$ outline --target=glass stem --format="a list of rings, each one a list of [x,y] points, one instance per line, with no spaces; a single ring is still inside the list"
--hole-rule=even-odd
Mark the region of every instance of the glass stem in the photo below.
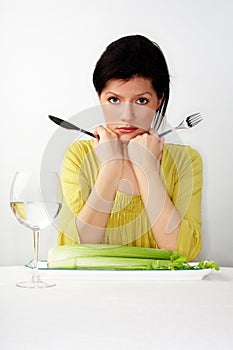
[[[33,269],[33,275],[32,277],[33,281],[40,281],[40,279],[38,269],[38,259],[39,241],[39,231],[33,231],[33,236],[34,252]]]

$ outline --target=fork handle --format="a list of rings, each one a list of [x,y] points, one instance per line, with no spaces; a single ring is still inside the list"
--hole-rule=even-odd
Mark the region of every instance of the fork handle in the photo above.
[[[170,129],[166,131],[159,134],[159,135],[157,136],[162,137],[174,131],[173,129]]]

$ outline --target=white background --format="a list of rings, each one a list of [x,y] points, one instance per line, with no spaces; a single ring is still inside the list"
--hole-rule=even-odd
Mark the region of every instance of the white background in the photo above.
[[[30,231],[19,224],[13,216],[9,207],[9,197],[10,185],[15,171],[21,169],[33,169],[40,166],[44,151],[56,128],[47,118],[47,114],[53,114],[67,119],[81,111],[97,105],[98,101],[92,83],[92,73],[96,62],[102,52],[109,43],[118,38],[130,34],[142,34],[157,42],[163,50],[168,63],[171,75],[171,97],[168,110],[169,123],[176,125],[187,114],[200,111],[205,120],[193,130],[179,132],[183,142],[191,145],[202,153],[204,165],[203,212],[203,249],[199,258],[215,259],[220,265],[233,266],[233,214],[232,158],[231,153],[233,149],[232,132],[233,105],[232,101],[233,83],[232,65],[233,59],[232,39],[233,25],[233,2],[229,0],[131,0],[110,1],[106,0],[91,1],[65,0],[0,0],[0,112],[1,122],[0,155],[1,166],[0,181],[0,265],[25,264],[32,256],[32,236]],[[56,245],[56,229],[51,227],[41,232],[41,258],[46,258],[47,250]]]

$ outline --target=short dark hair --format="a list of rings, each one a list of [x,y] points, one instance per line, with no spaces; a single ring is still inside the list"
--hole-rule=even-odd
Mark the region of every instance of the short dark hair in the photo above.
[[[136,76],[150,79],[153,87],[157,94],[158,98],[163,97],[162,103],[157,112],[164,116],[165,114],[169,98],[169,85],[170,81],[168,67],[163,53],[158,44],[141,35],[129,35],[121,38],[111,43],[102,54],[95,67],[93,75],[93,83],[98,95],[100,95],[108,81],[112,79],[119,79],[128,80]]]

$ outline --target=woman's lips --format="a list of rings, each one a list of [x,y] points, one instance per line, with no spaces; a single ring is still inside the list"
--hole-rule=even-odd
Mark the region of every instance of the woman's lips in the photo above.
[[[138,129],[135,127],[121,127],[116,129],[119,131],[121,132],[119,133],[126,134],[131,133],[136,131]]]

